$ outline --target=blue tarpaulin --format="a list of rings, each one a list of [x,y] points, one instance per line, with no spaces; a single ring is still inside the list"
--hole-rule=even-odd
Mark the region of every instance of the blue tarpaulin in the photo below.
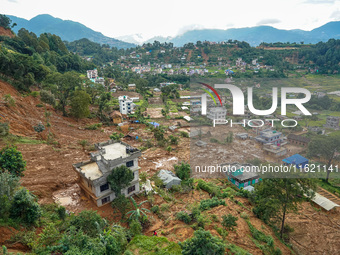
[[[148,122],[155,127],[159,127],[161,125],[159,123],[153,122]]]
[[[309,159],[308,161],[308,159],[304,157],[299,154],[294,154],[296,155],[293,155],[289,157],[282,160],[284,163],[288,164],[292,164],[297,166],[298,167],[303,167],[307,164],[308,164]]]

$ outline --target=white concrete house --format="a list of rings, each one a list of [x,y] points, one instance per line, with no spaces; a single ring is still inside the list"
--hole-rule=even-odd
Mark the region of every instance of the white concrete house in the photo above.
[[[122,165],[127,165],[133,173],[134,177],[129,186],[122,190],[121,193],[126,196],[130,196],[140,191],[139,182],[139,174],[138,159],[141,155],[141,151],[122,142],[110,140],[105,142],[96,144],[95,145],[97,152],[91,153],[91,157],[89,161],[77,163],[72,166],[78,177],[78,184],[84,192],[86,196],[94,202],[99,207],[114,200],[115,198],[115,194],[107,181],[107,177],[111,174],[113,169]]]

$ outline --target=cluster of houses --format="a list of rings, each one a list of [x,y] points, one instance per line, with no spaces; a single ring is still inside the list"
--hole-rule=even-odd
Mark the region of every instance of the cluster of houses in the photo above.
[[[94,70],[87,70],[87,78],[91,80],[94,83],[100,84],[104,86],[105,84],[105,79],[103,77],[99,77],[98,74],[98,73],[97,69],[92,69]]]

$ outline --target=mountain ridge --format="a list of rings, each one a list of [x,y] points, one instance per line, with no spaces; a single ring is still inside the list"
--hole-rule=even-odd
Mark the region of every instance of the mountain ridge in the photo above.
[[[22,28],[26,29],[33,32],[39,36],[41,34],[46,32],[47,33],[55,34],[59,36],[64,40],[69,42],[85,38],[97,43],[110,45],[111,47],[124,48],[129,48],[137,46],[131,43],[126,42],[113,38],[108,37],[104,35],[100,32],[95,31],[82,24],[78,22],[56,18],[48,14],[40,14],[28,20],[14,16],[10,15],[5,15],[12,20],[12,22],[18,24],[12,29],[16,33]]]

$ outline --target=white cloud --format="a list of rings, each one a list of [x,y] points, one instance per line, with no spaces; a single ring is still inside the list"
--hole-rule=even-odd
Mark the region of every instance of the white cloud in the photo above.
[[[180,35],[184,34],[185,32],[193,30],[197,30],[204,29],[204,26],[199,24],[192,24],[184,26],[179,29],[177,34]]]
[[[279,19],[271,18],[267,19],[262,19],[261,21],[257,22],[256,26],[257,25],[265,25],[276,24],[281,22]]]
[[[307,0],[303,3],[310,4],[333,4],[338,0]]]
[[[339,9],[335,11],[330,15],[330,18],[336,21],[340,21],[340,10]]]

